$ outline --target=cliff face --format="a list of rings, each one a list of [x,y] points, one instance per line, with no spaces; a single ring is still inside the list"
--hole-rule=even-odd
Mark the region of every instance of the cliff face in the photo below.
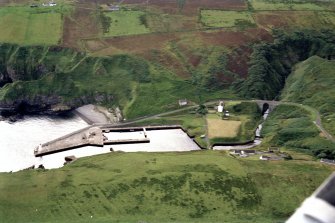
[[[53,114],[70,110],[82,105],[90,103],[99,103],[111,105],[116,104],[120,101],[130,97],[132,83],[137,82],[146,82],[150,81],[149,68],[146,62],[141,59],[125,55],[104,58],[94,57],[89,57],[83,53],[79,53],[68,49],[57,47],[22,47],[3,43],[0,47],[0,110],[9,114],[26,113]]]
[[[32,80],[37,79],[41,77],[41,75],[45,74],[51,71],[45,64],[44,60],[46,55],[50,49],[49,48],[35,47],[37,48],[21,47],[15,45],[5,44],[0,44],[0,86],[2,87],[7,83],[11,83],[20,80]]]
[[[43,114],[53,114],[66,111],[72,108],[61,103],[61,98],[57,96],[49,97],[51,96],[36,95],[33,99],[29,98],[19,98],[14,100],[0,101],[0,107],[4,115],[25,114],[36,114],[34,113]]]

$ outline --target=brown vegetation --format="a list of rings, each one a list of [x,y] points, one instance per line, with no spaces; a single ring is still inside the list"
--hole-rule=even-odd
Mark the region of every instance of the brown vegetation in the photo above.
[[[179,10],[178,5],[176,0],[149,0],[148,2],[148,6],[152,6],[158,8],[164,12],[173,14],[177,13],[181,13],[185,15],[197,15],[199,8],[218,9],[245,9],[246,7],[245,1],[241,0],[196,0],[186,1],[185,6],[184,6],[182,11]],[[147,0],[125,0],[124,4],[141,4],[146,5]]]
[[[129,53],[133,53],[137,54],[144,53],[151,50],[159,50],[163,48],[169,41],[175,40],[179,37],[173,34],[144,34],[146,35],[141,35],[129,36],[119,37],[104,39],[104,43],[106,44],[106,48],[95,53],[99,55],[111,55],[123,51]]]
[[[233,51],[228,57],[228,62],[227,66],[228,70],[240,75],[240,76],[244,78],[247,76],[248,70],[248,62],[250,58],[251,52],[252,54],[252,50],[250,47],[246,46],[241,46]]]
[[[253,29],[248,29],[243,31],[225,30],[212,31],[204,32],[199,33],[200,37],[201,37],[203,42],[208,45],[218,45],[228,47],[235,47],[243,45],[247,43],[264,41],[268,41],[272,40],[272,37],[270,33],[263,29],[255,28],[251,28]]]
[[[76,4],[75,10],[70,16],[66,16],[64,20],[63,37],[63,46],[67,47],[76,48],[81,48],[80,40],[82,39],[96,37],[99,35],[100,29],[100,25],[99,20],[94,13],[95,5],[90,3],[86,3],[84,4]]]

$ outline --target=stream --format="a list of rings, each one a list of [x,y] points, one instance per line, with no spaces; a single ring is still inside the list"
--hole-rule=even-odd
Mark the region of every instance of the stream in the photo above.
[[[241,149],[250,149],[255,147],[261,144],[262,142],[261,136],[261,132],[263,125],[264,122],[267,118],[269,114],[269,109],[267,109],[264,113],[263,118],[263,122],[259,125],[258,126],[255,132],[255,140],[251,143],[241,145],[225,146],[215,146],[214,145],[213,150],[224,150]]]

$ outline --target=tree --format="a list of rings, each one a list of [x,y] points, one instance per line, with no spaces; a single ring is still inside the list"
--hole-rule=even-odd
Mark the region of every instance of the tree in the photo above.
[[[206,115],[208,112],[207,107],[204,105],[203,104],[199,105],[199,106],[196,110],[197,113],[201,115]]]
[[[182,11],[186,2],[186,0],[177,0],[177,4],[178,4],[179,11]]]

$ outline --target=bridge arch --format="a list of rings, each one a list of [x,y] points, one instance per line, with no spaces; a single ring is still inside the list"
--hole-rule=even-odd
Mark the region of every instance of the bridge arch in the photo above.
[[[276,106],[277,106],[281,103],[278,101],[262,100],[255,100],[255,101],[257,104],[262,113],[263,116],[264,114],[268,109],[269,114]]]
[[[270,112],[270,105],[269,104],[265,102],[264,104],[263,102],[262,109],[262,115],[264,115],[266,111],[268,111],[269,110]]]

